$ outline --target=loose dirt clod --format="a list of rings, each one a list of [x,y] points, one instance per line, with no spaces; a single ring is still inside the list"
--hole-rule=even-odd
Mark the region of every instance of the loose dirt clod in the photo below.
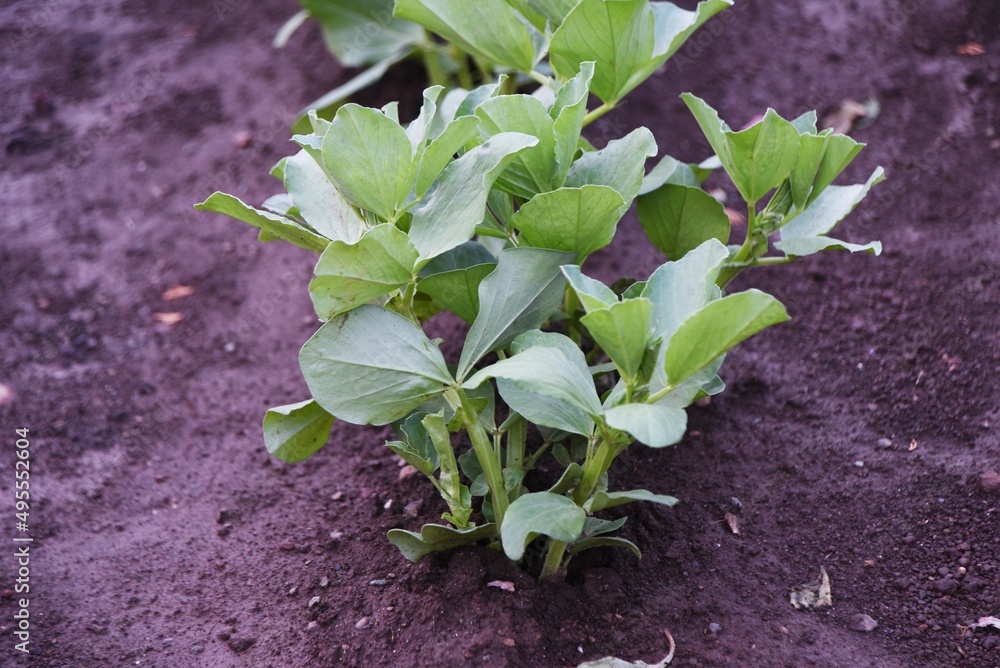
[[[860,632],[869,633],[873,631],[879,625],[873,618],[866,614],[855,614],[850,620],[847,627],[851,630]]]

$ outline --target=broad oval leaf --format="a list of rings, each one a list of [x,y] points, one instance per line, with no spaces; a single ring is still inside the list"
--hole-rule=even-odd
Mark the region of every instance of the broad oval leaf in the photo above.
[[[475,364],[486,354],[506,347],[522,332],[539,328],[559,307],[563,300],[565,280],[560,267],[573,257],[569,254],[545,249],[513,248],[502,251],[498,257],[498,267],[479,286],[480,310],[467,336],[458,367],[457,378],[464,379]]]
[[[455,119],[449,123],[441,134],[430,142],[420,159],[415,186],[415,193],[417,197],[422,197],[431,187],[455,156],[479,131],[479,119],[474,116],[464,116]]]
[[[601,415],[603,410],[590,373],[582,354],[569,358],[557,347],[542,345],[529,348],[505,360],[500,361],[476,373],[465,383],[465,387],[475,388],[490,378],[496,378],[499,392],[509,407],[535,424],[587,436],[593,432],[594,424],[593,418]]]
[[[343,67],[356,67],[371,64],[387,58],[420,42],[423,36],[420,28],[406,21],[392,18],[393,0],[298,0],[303,8],[322,25],[325,43]]]
[[[602,510],[638,501],[643,501],[655,503],[669,507],[675,506],[679,501],[675,497],[657,494],[644,489],[638,489],[629,491],[609,492],[598,491],[589,501],[586,507],[589,512],[598,512]]]
[[[520,152],[537,144],[538,139],[519,133],[503,133],[493,137],[482,145],[470,151],[450,164],[441,175],[439,184],[427,202],[414,211],[410,229],[410,240],[420,253],[421,260],[429,260],[472,239],[476,226],[483,221],[489,193],[496,178]]]
[[[405,234],[391,224],[381,224],[372,228],[353,246],[340,241],[332,242],[323,253],[315,269],[315,277],[309,285],[310,296],[320,319],[326,320],[406,285],[413,277],[414,269],[418,255]]]
[[[586,512],[567,497],[546,492],[523,495],[511,503],[504,517],[500,530],[503,548],[508,558],[516,561],[523,557],[526,545],[538,535],[545,535],[557,541],[572,542],[578,539],[582,532],[586,518]]]
[[[261,241],[280,239],[305,249],[321,253],[329,243],[328,239],[290,219],[253,208],[235,197],[217,191],[203,202],[194,206],[196,210],[222,214],[248,224],[259,229]]]
[[[471,267],[433,274],[421,280],[417,286],[419,291],[429,296],[436,307],[453,313],[470,325],[475,319],[480,311],[479,287],[485,278],[495,270],[496,265],[492,263],[476,265]]]
[[[647,0],[581,0],[566,16],[552,37],[550,48],[550,62],[555,72],[566,79],[578,73],[582,63],[589,61],[597,62],[591,90],[606,103],[615,103],[628,92],[630,80],[648,64],[653,54],[655,37],[653,12]]]
[[[404,417],[424,402],[439,395],[454,382],[440,351],[427,337],[421,329],[401,315],[377,306],[364,305],[329,321],[303,346],[299,359],[303,376],[315,400],[337,418],[356,424],[384,425]]]
[[[349,103],[338,111],[323,141],[322,156],[327,171],[340,191],[357,207],[370,211],[386,221],[391,220],[412,189],[413,181],[411,172],[413,157],[412,146],[404,128],[380,111]]]
[[[620,217],[632,202],[641,188],[647,159],[656,155],[657,147],[651,132],[645,128],[638,128],[621,139],[610,141],[603,150],[586,153],[572,164],[564,184],[568,187],[581,187],[588,184],[608,186],[615,189],[622,197],[625,203],[620,213]]]
[[[306,150],[284,160],[283,181],[293,204],[308,224],[320,234],[334,241],[340,241],[352,244],[358,241],[365,232],[366,226],[355,210],[333,184],[321,166]]]
[[[529,95],[502,95],[486,100],[476,108],[475,113],[480,120],[480,132],[482,139],[486,139],[505,132],[518,132],[537,138],[538,144],[520,153],[503,172],[497,181],[498,186],[518,197],[529,199],[537,193],[546,192],[551,188],[555,159],[554,122],[541,101]]]
[[[494,524],[489,523],[480,526],[458,529],[443,525],[431,524],[424,525],[419,533],[398,529],[390,530],[387,535],[389,542],[396,546],[407,560],[415,563],[425,556],[432,553],[451,549],[465,545],[469,545],[495,536],[496,528]]]
[[[327,443],[335,418],[311,399],[299,403],[268,409],[263,421],[263,435],[268,452],[277,459],[289,463],[296,463],[307,459]]]
[[[757,203],[768,193],[788,178],[798,160],[799,146],[799,132],[792,124],[779,116],[773,109],[769,109],[762,120],[739,132],[734,132],[705,101],[686,92],[682,98],[689,108],[731,179],[745,200],[752,205]]]
[[[724,244],[729,240],[731,224],[722,204],[713,197],[699,188],[667,183],[658,189],[637,199],[637,210],[641,225],[652,243],[671,260],[677,261],[709,239],[715,239]]]
[[[396,0],[395,15],[419,24],[443,37],[468,52],[486,59],[490,62],[520,71],[531,71],[535,61],[535,48],[531,30],[519,16],[516,10],[503,0],[413,0]]]
[[[724,262],[729,256],[729,250],[717,240],[709,240],[677,261],[666,263],[655,271],[642,290],[642,296],[653,302],[653,336],[668,341],[684,321],[711,301],[721,296],[716,280]]]
[[[840,241],[824,235],[830,231],[854,209],[867,195],[871,188],[884,180],[884,171],[880,166],[872,175],[866,183],[849,186],[830,186],[809,206],[780,229],[781,239],[774,244],[776,248],[790,256],[806,256],[826,249],[837,248],[853,251],[871,251],[877,255],[881,253],[881,244],[876,241],[866,245],[858,245]]]
[[[702,369],[741,342],[766,328],[790,320],[785,307],[774,297],[758,290],[754,289],[731,295],[710,303],[685,321],[671,338],[666,352],[665,371],[671,385],[675,386]]]
[[[561,87],[558,92],[549,115],[555,120],[553,130],[555,142],[555,152],[556,168],[552,178],[552,184],[554,188],[562,187],[580,144],[582,127],[587,111],[590,87],[594,71],[594,63],[586,62],[581,64],[580,72]]]
[[[632,435],[638,441],[648,446],[659,448],[674,445],[683,438],[687,425],[687,414],[683,409],[649,404],[625,404],[608,410],[605,417],[609,426]]]
[[[601,282],[582,274],[579,266],[573,265],[568,265],[561,268],[572,289],[576,294],[587,313],[608,308],[619,301],[618,297],[613,290]]]
[[[581,263],[592,253],[610,244],[614,236],[620,217],[619,213],[625,203],[621,195],[610,186],[586,185],[579,188],[563,188],[537,195],[521,207],[511,218],[510,225],[521,231],[521,238],[526,245],[576,253],[576,262]]]
[[[590,312],[581,319],[581,323],[587,328],[594,340],[611,358],[624,378],[635,378],[645,357],[650,340],[653,305],[648,299],[638,298],[612,304],[609,308]]]

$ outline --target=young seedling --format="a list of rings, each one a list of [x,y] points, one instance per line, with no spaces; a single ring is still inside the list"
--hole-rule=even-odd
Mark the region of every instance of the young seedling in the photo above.
[[[728,294],[725,289],[744,268],[779,264],[826,249],[881,251],[877,241],[860,247],[826,236],[882,178],[881,168],[864,185],[831,186],[863,146],[844,136],[817,130],[814,112],[788,122],[771,109],[757,124],[736,133],[700,98],[683,96],[717,156],[697,166],[664,157],[647,175],[645,163],[659,152],[651,133],[642,127],[596,151],[580,132],[656,70],[698,26],[730,2],[710,0],[693,12],[643,0],[483,0],[396,0],[396,15],[414,21],[477,59],[544,83],[535,95],[508,94],[507,75],[471,90],[429,87],[417,119],[401,125],[395,103],[378,110],[347,103],[329,121],[310,113],[310,132],[293,137],[301,150],[271,170],[287,190],[258,209],[218,192],[197,208],[229,215],[259,228],[262,241],[281,239],[319,254],[309,292],[322,327],[302,347],[299,364],[313,398],[269,411],[263,424],[268,451],[287,462],[311,456],[326,442],[334,419],[364,425],[393,425],[397,437],[386,446],[431,481],[443,499],[442,524],[389,532],[389,539],[412,562],[436,551],[473,543],[494,542],[514,562],[535,550],[543,578],[557,573],[580,551],[616,545],[640,554],[636,545],[614,534],[626,521],[600,519],[603,510],[641,500],[672,506],[677,499],[644,489],[611,491],[608,473],[617,456],[636,442],[655,449],[674,445],[684,437],[688,405],[725,387],[718,374],[729,349],[789,316],[776,298],[754,289]],[[619,222],[634,201],[652,244],[669,259],[647,279],[617,291],[583,273],[587,257],[611,243]],[[729,246],[731,226],[722,206],[702,189],[702,182],[721,167],[747,203],[748,225],[742,244]],[[447,361],[422,326],[443,310],[469,323],[459,359]],[[548,487],[528,488],[526,475],[535,468],[558,472]],[[588,112],[590,93],[602,101]],[[626,30],[632,40],[611,39]]]

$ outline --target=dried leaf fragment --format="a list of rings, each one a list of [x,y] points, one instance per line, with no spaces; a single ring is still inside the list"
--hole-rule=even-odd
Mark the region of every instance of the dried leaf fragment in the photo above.
[[[830,580],[825,568],[821,567],[820,579],[801,585],[790,594],[790,603],[797,609],[815,610],[832,606],[832,596]]]
[[[986,52],[982,44],[974,41],[971,41],[957,47],[956,48],[956,54],[960,56],[972,57],[984,55]]]
[[[984,617],[981,617],[976,623],[968,625],[968,629],[987,628],[992,628],[1000,630],[1000,618],[992,616],[988,616]]]
[[[669,644],[669,653],[659,662],[655,664],[648,664],[644,661],[630,662],[614,657],[605,657],[600,659],[579,664],[578,668],[664,668],[671,663],[674,657],[676,649],[676,644],[668,629],[663,629]]]
[[[911,452],[915,451],[918,447],[918,443],[916,439],[912,439],[911,442],[908,447],[908,451]]]
[[[174,285],[166,290],[162,295],[162,299],[166,301],[171,301],[192,295],[196,291],[193,286],[181,285]]]
[[[739,517],[735,514],[731,512],[727,512],[725,515],[725,519],[729,527],[734,535],[741,535],[739,523]]]
[[[515,587],[514,583],[510,581],[505,581],[495,580],[487,583],[487,587],[497,588],[509,592],[515,592]]]
[[[154,319],[160,323],[168,326],[172,326],[182,321],[183,319],[183,314],[178,312],[159,312],[154,314]]]

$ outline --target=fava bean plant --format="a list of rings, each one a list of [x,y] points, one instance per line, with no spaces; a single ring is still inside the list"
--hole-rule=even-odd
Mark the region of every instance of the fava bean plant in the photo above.
[[[650,130],[639,128],[596,151],[580,132],[662,66],[697,28],[732,2],[707,0],[694,11],[643,0],[396,0],[394,20],[409,31],[434,33],[436,46],[458,49],[496,79],[470,90],[431,85],[416,119],[401,124],[395,102],[379,110],[346,103],[330,122],[310,114],[311,132],[293,137],[300,150],[272,169],[287,190],[254,209],[231,195],[215,193],[197,208],[224,214],[259,228],[261,241],[287,241],[319,255],[308,291],[322,325],[301,349],[300,366],[312,398],[266,412],[264,439],[273,456],[292,463],[309,457],[327,442],[335,419],[359,425],[393,425],[397,438],[385,445],[428,479],[443,498],[441,521],[414,531],[392,530],[387,538],[412,562],[432,552],[474,543],[494,545],[516,562],[531,554],[543,577],[557,574],[579,552],[598,546],[621,546],[639,554],[638,546],[614,534],[626,521],[600,518],[604,510],[640,500],[672,506],[678,500],[650,490],[610,490],[607,472],[617,457],[636,442],[653,449],[674,445],[685,435],[687,405],[725,389],[718,373],[728,350],[764,329],[789,319],[778,300],[755,289],[726,294],[727,285],[745,268],[778,264],[828,249],[880,252],[880,244],[854,245],[826,236],[884,176],[879,168],[864,185],[831,185],[864,146],[846,136],[817,130],[815,112],[788,121],[771,110],[745,130],[733,131],[706,102],[690,94],[682,96],[716,155],[696,166],[664,156],[647,174],[644,166],[659,152]],[[588,256],[611,243],[619,223],[634,201],[648,239],[669,259],[646,280],[610,287],[583,272]],[[746,239],[730,246],[731,219],[701,184],[722,168],[747,205]],[[459,360],[449,363],[423,326],[444,310],[469,323]],[[552,484],[529,488],[527,475],[544,460]],[[531,95],[506,93],[514,76],[540,82]]]

